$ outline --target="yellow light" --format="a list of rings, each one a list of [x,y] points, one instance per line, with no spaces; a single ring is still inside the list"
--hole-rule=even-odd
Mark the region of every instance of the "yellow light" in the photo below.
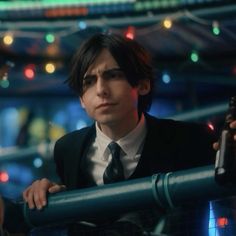
[[[54,73],[56,68],[55,69],[55,65],[52,63],[47,63],[45,66],[45,71],[50,74]]]
[[[168,29],[170,29],[172,26],[172,21],[171,20],[167,18],[167,20],[166,18],[163,22],[163,26]]]
[[[7,36],[6,34],[3,38],[3,41],[5,45],[11,45],[12,44],[14,40],[12,36],[12,35],[7,34]]]

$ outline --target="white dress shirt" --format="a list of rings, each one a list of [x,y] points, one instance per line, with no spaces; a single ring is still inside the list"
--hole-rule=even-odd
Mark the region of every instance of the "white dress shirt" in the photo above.
[[[125,178],[128,178],[134,171],[139,161],[143,147],[144,142],[147,131],[145,118],[143,113],[139,122],[135,128],[125,136],[115,142],[121,146],[121,155],[120,159],[123,165]],[[108,164],[111,159],[111,155],[109,150],[107,146],[112,140],[103,133],[100,129],[96,122],[96,137],[94,142],[89,149],[87,157],[87,162],[88,166],[87,170],[98,185],[103,184],[103,174]]]

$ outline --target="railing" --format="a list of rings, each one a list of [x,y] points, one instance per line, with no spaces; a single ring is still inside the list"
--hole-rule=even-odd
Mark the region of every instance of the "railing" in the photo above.
[[[102,214],[112,215],[114,211],[117,214],[150,207],[157,206],[163,208],[171,208],[187,202],[193,202],[197,199],[206,201],[215,200],[232,196],[236,194],[236,187],[229,187],[219,186],[214,179],[214,165],[167,173],[162,173],[154,175],[150,177],[126,181],[114,184],[110,184],[96,187],[70,191],[61,192],[56,194],[49,195],[48,200],[48,205],[42,211],[30,210],[26,204],[23,205],[24,216],[29,225],[34,227],[56,223],[71,221],[88,221]]]
[[[48,158],[52,158],[53,149],[54,147],[54,143],[45,143],[47,142],[37,145],[23,148],[16,146],[8,148],[0,148],[0,163],[5,162],[15,161],[19,161],[27,158],[31,156],[39,154],[43,157]]]

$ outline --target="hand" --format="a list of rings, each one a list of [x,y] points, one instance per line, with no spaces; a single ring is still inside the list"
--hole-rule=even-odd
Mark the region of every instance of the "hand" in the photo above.
[[[235,120],[230,123],[230,127],[231,129],[235,129],[234,141],[236,142],[236,120]],[[214,150],[217,150],[215,151],[219,150],[219,142],[215,142],[214,144],[213,142],[213,146]]]
[[[24,190],[23,195],[25,202],[27,202],[30,209],[34,209],[35,207],[39,210],[46,206],[47,202],[47,193],[54,193],[62,191],[66,189],[66,186],[57,184],[45,178],[43,178],[43,179],[35,181],[29,187]]]

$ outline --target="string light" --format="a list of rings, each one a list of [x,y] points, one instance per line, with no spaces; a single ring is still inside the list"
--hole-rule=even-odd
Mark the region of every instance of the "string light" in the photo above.
[[[162,81],[166,84],[170,83],[171,79],[171,78],[169,74],[170,73],[164,72],[163,71],[162,77]]]
[[[9,34],[8,34],[4,36],[3,38],[3,42],[5,45],[9,45],[8,46],[13,44],[14,40],[13,36]]]
[[[199,56],[197,52],[196,51],[192,51],[190,55],[190,57],[191,61],[195,63],[198,62],[199,58]]]
[[[45,36],[45,34],[41,32],[35,31],[36,32],[20,30],[13,31],[15,37],[19,36],[20,37],[25,37],[38,38],[47,37],[46,41],[50,43],[54,41],[56,36],[58,37],[64,37],[71,34],[76,32],[82,29],[86,29],[89,25],[91,27],[101,25],[106,25],[106,27],[110,27],[110,31],[116,31],[116,28],[112,26],[120,25],[123,21],[123,19],[116,19],[102,18],[100,23],[94,20],[78,21],[78,28],[75,28],[73,25],[62,22],[57,26],[55,23],[52,27],[59,27],[62,24],[67,28],[62,30],[57,30],[56,35],[50,33]],[[170,29],[173,24],[173,20],[181,19],[185,17],[197,23],[202,25],[211,26],[214,34],[217,35],[220,33],[219,23],[215,20],[207,20],[200,18],[196,16],[191,12],[187,10],[171,14],[162,21],[160,21],[160,16],[156,15],[151,16],[151,21],[155,23],[155,18],[158,23],[145,27],[145,30],[141,29],[137,30],[137,34],[141,35],[148,34],[155,30],[161,30],[162,26],[166,29]],[[24,28],[24,23],[20,23],[19,27]],[[134,37],[128,31],[127,36]],[[150,16],[143,19],[144,23],[146,18],[148,18],[148,21],[150,21]],[[12,28],[16,27],[12,24]],[[135,16],[134,19],[135,24]]]
[[[214,125],[210,122],[208,122],[207,125],[209,128],[210,129],[213,131],[215,130]]]
[[[1,79],[0,82],[0,86],[3,88],[8,88],[10,84],[9,80],[8,79],[8,75],[6,72]]]
[[[85,21],[79,21],[78,25],[79,29],[83,30],[87,28],[87,25]]]
[[[3,88],[8,88],[10,84],[9,79],[8,81],[8,76],[10,69],[14,67],[15,65],[14,63],[10,61],[6,61],[5,65],[3,65],[0,69],[0,86]]]
[[[135,36],[135,27],[131,26],[130,25],[127,29],[126,34],[125,32],[125,37],[133,40]]]
[[[53,34],[49,33],[45,35],[45,40],[49,43],[53,43],[55,40],[55,36]]]
[[[5,171],[0,171],[0,182],[4,183],[8,182],[9,178],[9,176],[7,172]]]
[[[33,160],[33,164],[35,168],[40,168],[43,164],[43,163],[42,159],[37,157],[38,158],[36,158]]]
[[[173,21],[184,18],[185,17],[201,25],[210,26],[212,27],[212,32],[214,35],[218,35],[221,33],[218,21],[214,20],[207,20],[198,17],[191,12],[187,10],[181,12],[170,14],[163,21],[159,16],[151,15],[153,22],[156,18],[158,23],[145,27],[145,29],[141,28],[137,29],[133,26],[128,27],[125,33],[125,37],[131,39],[135,38],[136,34],[141,35],[145,35],[150,34],[150,32],[164,29],[170,29],[173,25]],[[12,31],[3,37],[3,41],[6,45],[10,45],[14,42],[14,38],[19,37],[44,38],[51,45],[48,45],[47,54],[54,55],[58,54],[58,49],[55,43],[55,38],[65,37],[66,36],[88,27],[92,27],[95,21],[85,20],[87,21],[80,21],[77,23],[77,27],[72,26],[65,29],[56,31],[55,35],[51,33],[45,34],[41,32],[36,31],[36,32],[20,30]],[[24,73],[25,77],[30,80],[34,79],[35,75],[35,68],[25,68]],[[190,53],[190,57],[191,61],[195,63],[199,61],[199,57],[198,52],[194,51]],[[104,17],[100,23],[109,27],[109,25],[115,26],[114,22],[110,19]],[[55,69],[55,65],[50,64],[45,67],[45,71],[48,73],[54,73]],[[150,3],[141,5],[146,8],[150,8]],[[115,32],[116,28],[111,27],[106,31],[111,31]],[[168,78],[164,74],[163,81],[169,81]],[[8,86],[6,80],[4,80],[4,86]],[[119,24],[118,20],[115,24]]]
[[[213,21],[212,27],[212,31],[214,35],[218,36],[220,33],[219,23],[217,21]]]
[[[163,22],[163,26],[167,29],[170,29],[172,26],[172,22],[170,18],[166,18]]]
[[[23,73],[25,78],[28,80],[33,80],[35,77],[35,66],[34,64],[31,64],[27,65],[24,69]]]
[[[55,65],[56,64],[51,63],[47,63],[45,66],[45,71],[50,74],[54,73],[56,68]]]

